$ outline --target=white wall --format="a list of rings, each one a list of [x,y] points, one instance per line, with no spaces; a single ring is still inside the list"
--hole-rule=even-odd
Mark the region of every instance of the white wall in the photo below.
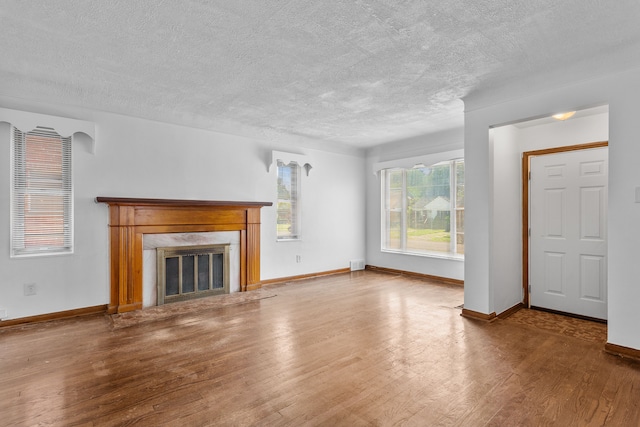
[[[551,123],[544,124],[518,129],[513,126],[506,126],[516,129],[519,152],[532,151],[561,146],[567,146],[593,142],[609,141],[609,113],[601,113],[597,114],[573,118],[566,121],[555,121]]]
[[[608,141],[608,114],[602,113],[561,122],[556,121],[522,128],[511,125],[497,127],[490,130],[489,149],[491,153],[492,187],[492,229],[491,252],[498,261],[492,263],[490,274],[495,312],[499,314],[522,301],[522,239],[521,158],[523,152],[561,146],[575,145],[589,142]]]
[[[0,249],[0,309],[7,309],[9,319],[105,304],[109,298],[108,239],[108,207],[94,202],[96,196],[253,201],[276,201],[276,168],[267,171],[271,150],[292,151],[306,155],[313,166],[310,175],[302,178],[302,240],[298,242],[276,242],[275,206],[262,208],[261,261],[261,279],[270,279],[347,268],[351,259],[362,259],[365,255],[363,218],[365,201],[364,160],[362,155],[324,151],[261,141],[112,114],[72,109],[61,106],[28,104],[0,97],[0,107],[26,110],[37,113],[57,115],[96,122],[96,154],[91,154],[87,146],[73,146],[73,166],[75,234],[75,251],[73,255],[19,259],[9,259],[9,189],[10,166],[9,125],[0,124],[0,191],[0,198],[3,202],[0,211]],[[27,297],[23,296],[23,283],[37,283],[38,295]],[[301,255],[301,262],[296,264],[296,255]]]
[[[522,301],[521,273],[522,241],[520,233],[522,220],[520,204],[520,158],[519,145],[517,139],[517,130],[512,126],[492,130],[490,137],[491,166],[493,171],[492,181],[491,232],[491,248],[494,255],[501,262],[494,262],[491,266],[491,281],[494,285],[492,298],[494,299],[497,313],[504,311]]]
[[[460,280],[464,280],[464,261],[459,259],[450,259],[383,252],[381,250],[381,197],[380,176],[373,173],[373,167],[374,163],[413,157],[463,148],[463,132],[461,128],[424,136],[410,140],[376,147],[369,150],[367,154],[366,165],[366,177],[367,199],[366,220],[367,228],[366,239],[366,264],[375,266],[438,276]]]
[[[608,308],[608,342],[640,350],[640,337],[635,330],[640,321],[640,310],[636,307],[640,297],[640,220],[640,204],[635,203],[635,189],[640,186],[640,169],[637,164],[640,157],[640,125],[637,102],[640,97],[640,81],[637,69],[623,73],[585,82],[490,106],[482,105],[482,99],[466,99],[465,125],[466,219],[465,308],[487,314],[498,311],[501,307],[495,302],[496,286],[490,273],[501,261],[496,252],[491,231],[494,188],[490,158],[489,127],[519,121],[529,118],[541,117],[557,111],[577,110],[596,105],[609,105],[609,193],[608,229],[609,235]]]

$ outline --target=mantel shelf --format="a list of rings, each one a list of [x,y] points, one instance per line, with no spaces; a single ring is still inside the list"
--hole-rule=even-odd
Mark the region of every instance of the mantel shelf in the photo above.
[[[96,202],[111,205],[136,206],[170,206],[174,207],[207,206],[215,206],[219,207],[223,206],[232,207],[244,206],[251,207],[255,207],[272,206],[273,202],[258,202],[236,201],[197,200],[179,199],[164,199],[142,198],[105,197],[96,197]]]

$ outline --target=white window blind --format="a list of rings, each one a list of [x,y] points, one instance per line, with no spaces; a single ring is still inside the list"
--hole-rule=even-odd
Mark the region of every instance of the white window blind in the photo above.
[[[278,173],[277,184],[278,188],[277,209],[277,240],[292,240],[299,239],[300,228],[299,207],[299,200],[300,184],[299,180],[300,172],[300,167],[296,162],[292,162],[285,164],[279,160],[277,161]]]
[[[71,137],[62,137],[51,128],[37,127],[29,132],[24,132],[14,127],[12,137],[12,192],[11,221],[12,229],[11,244],[11,256],[69,253],[73,252],[73,234],[72,219],[73,205],[71,171]]]

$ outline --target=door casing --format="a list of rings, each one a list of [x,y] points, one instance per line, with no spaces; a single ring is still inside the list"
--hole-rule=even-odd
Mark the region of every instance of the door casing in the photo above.
[[[525,152],[522,155],[522,237],[522,272],[523,294],[523,305],[530,308],[529,281],[529,196],[530,158],[534,156],[538,156],[565,152],[582,150],[595,148],[608,147],[608,141],[595,142],[568,146],[563,146]]]

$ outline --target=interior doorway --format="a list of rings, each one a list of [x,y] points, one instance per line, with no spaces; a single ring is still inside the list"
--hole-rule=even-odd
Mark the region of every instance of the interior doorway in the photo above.
[[[607,259],[606,230],[608,142],[598,142],[524,152],[522,157],[523,245],[523,301],[525,306],[547,309],[600,320],[607,320]]]

